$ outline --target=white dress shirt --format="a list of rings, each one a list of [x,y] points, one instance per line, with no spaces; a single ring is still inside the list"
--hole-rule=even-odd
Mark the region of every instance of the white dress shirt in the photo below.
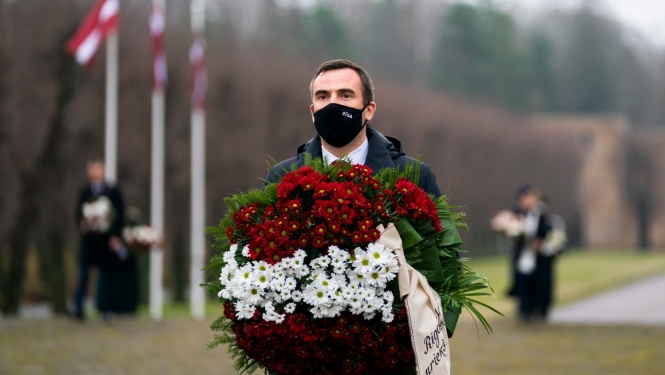
[[[364,164],[366,160],[368,153],[368,141],[366,138],[363,143],[357,148],[342,158],[351,160],[351,164]],[[331,153],[322,145],[322,155],[329,165],[338,159],[340,159]]]

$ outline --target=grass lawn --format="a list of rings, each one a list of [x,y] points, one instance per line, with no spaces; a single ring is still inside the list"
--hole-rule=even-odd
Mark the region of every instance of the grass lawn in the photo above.
[[[59,374],[102,374],[229,375],[236,374],[224,349],[206,350],[206,343],[214,337],[208,326],[221,311],[217,303],[209,302],[207,319],[200,323],[189,318],[187,306],[167,306],[162,322],[152,322],[144,309],[137,318],[120,318],[109,326],[93,316],[87,323],[72,322],[64,318],[45,320],[22,320],[8,317],[0,321],[0,374],[24,375]],[[501,299],[488,302],[506,313],[509,317],[490,316],[494,332],[491,336],[479,331],[467,315],[463,317],[451,342],[452,368],[454,375],[492,374],[507,375],[547,374],[552,375],[602,374],[606,375],[635,374],[663,374],[665,326],[523,326],[515,324],[511,316],[512,302],[501,297],[506,287],[508,273],[506,259],[496,257],[472,260],[471,266],[490,279]],[[559,259],[557,266],[557,297],[560,303],[566,303],[620,284],[665,271],[665,253],[643,254],[635,252],[570,252]]]

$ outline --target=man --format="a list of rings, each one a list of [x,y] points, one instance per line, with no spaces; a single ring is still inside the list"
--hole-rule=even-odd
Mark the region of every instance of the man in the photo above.
[[[513,262],[515,283],[514,292],[519,301],[519,310],[521,322],[528,323],[545,321],[551,304],[553,292],[553,262],[556,255],[563,250],[565,243],[565,228],[556,222],[564,220],[557,216],[549,214],[543,201],[540,190],[528,184],[521,187],[518,191],[518,214],[524,218],[524,232],[515,242],[513,253]],[[558,231],[564,236],[563,241],[557,240],[553,234]]]
[[[305,154],[309,153],[313,157],[325,157],[329,164],[341,158],[349,158],[353,164],[365,164],[375,173],[384,168],[404,167],[408,164],[419,163],[416,159],[406,156],[398,139],[384,136],[367,123],[375,116],[377,106],[374,100],[374,91],[370,77],[364,69],[351,61],[341,59],[324,62],[316,72],[310,84],[311,103],[310,111],[314,125],[318,135],[299,147],[296,156],[286,160],[273,167],[266,178],[267,182],[277,182],[294,164],[297,168],[304,165]],[[436,197],[441,196],[434,174],[426,164],[420,162],[420,175],[419,186]]]
[[[115,253],[122,249],[121,233],[123,224],[124,210],[123,198],[119,188],[108,183],[104,179],[104,164],[99,160],[93,160],[87,163],[87,173],[89,182],[83,185],[79,191],[75,214],[76,223],[81,235],[81,240],[79,262],[79,275],[75,297],[75,310],[74,314],[77,319],[84,320],[84,300],[87,293],[90,267],[95,266],[100,268],[100,273],[105,271],[109,264],[117,257]],[[104,196],[110,203],[111,209],[110,222],[108,228],[94,228],[90,221],[85,217],[83,212],[84,204],[100,200]],[[108,319],[109,315],[105,313],[104,318]],[[103,307],[102,312],[107,313]]]

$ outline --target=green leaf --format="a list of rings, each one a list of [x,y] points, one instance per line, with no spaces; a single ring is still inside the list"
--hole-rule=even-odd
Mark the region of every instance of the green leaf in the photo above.
[[[422,261],[418,265],[418,271],[424,275],[427,279],[431,283],[439,282],[443,282],[445,279],[444,273],[442,269],[441,264],[439,257],[439,251],[435,243],[430,244],[432,245],[426,248],[421,250],[421,255]]]
[[[408,249],[412,247],[422,241],[423,239],[413,227],[406,218],[400,218],[395,224],[400,236],[405,253],[407,253]]]
[[[448,337],[452,337],[458,321],[459,317],[461,313],[461,307],[457,305],[448,304],[444,310],[444,319],[448,333]]]

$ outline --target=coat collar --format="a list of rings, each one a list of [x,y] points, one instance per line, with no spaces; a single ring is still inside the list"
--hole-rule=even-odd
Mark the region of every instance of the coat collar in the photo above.
[[[384,168],[393,168],[396,166],[393,160],[392,152],[401,153],[401,150],[396,150],[393,143],[388,139],[368,124],[366,129],[369,147],[368,148],[368,153],[365,164],[372,169],[375,173]],[[313,158],[322,158],[321,143],[319,136],[317,135],[307,143],[298,149],[298,159],[296,164],[298,168],[304,166],[305,160],[304,153],[309,153]]]

